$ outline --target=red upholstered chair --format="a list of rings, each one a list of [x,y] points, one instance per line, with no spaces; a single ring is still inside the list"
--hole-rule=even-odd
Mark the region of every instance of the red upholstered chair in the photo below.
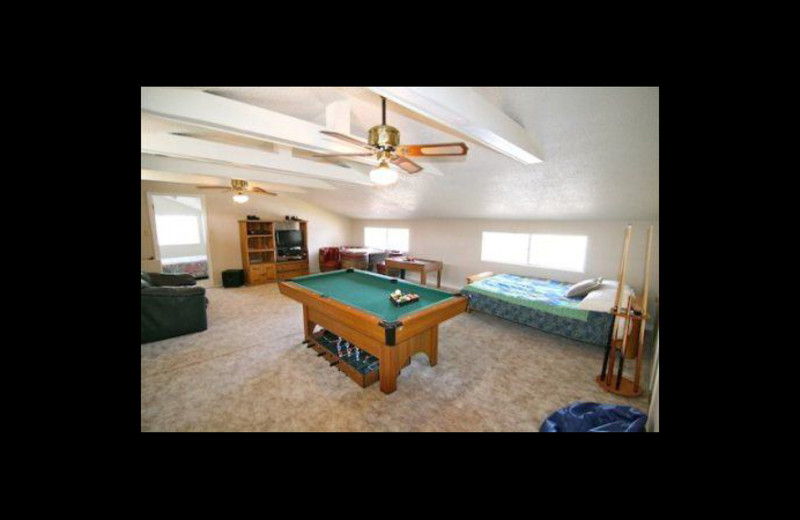
[[[319,263],[320,271],[323,272],[341,269],[341,260],[340,249],[337,247],[324,247],[319,249]]]

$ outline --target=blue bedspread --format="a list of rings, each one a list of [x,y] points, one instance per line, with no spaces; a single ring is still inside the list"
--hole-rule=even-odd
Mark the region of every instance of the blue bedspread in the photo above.
[[[498,274],[466,286],[462,291],[476,293],[502,300],[509,303],[538,310],[542,312],[584,321],[588,320],[588,311],[578,308],[582,298],[567,298],[566,294],[572,284],[558,281],[506,274]]]
[[[495,315],[501,318],[573,339],[601,346],[608,344],[614,317],[608,313],[576,309],[581,299],[569,299],[564,296],[570,284],[556,281],[510,275],[497,275],[468,285],[461,290],[470,299],[470,308]]]

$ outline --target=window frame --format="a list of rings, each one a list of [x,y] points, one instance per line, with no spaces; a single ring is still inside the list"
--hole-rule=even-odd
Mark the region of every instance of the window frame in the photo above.
[[[206,195],[201,193],[185,192],[179,192],[151,191],[147,190],[145,193],[147,208],[148,220],[150,224],[149,228],[153,250],[152,259],[160,262],[162,259],[158,240],[155,216],[155,210],[153,197],[157,196],[174,197],[178,196],[193,197],[198,197],[201,201],[201,207],[202,239],[205,245],[209,274],[209,278],[213,285],[214,281],[212,262],[212,248],[209,240],[208,217],[208,212]]]

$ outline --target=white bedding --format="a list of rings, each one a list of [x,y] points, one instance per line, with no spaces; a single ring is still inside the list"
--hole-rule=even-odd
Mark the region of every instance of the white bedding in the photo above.
[[[619,282],[615,280],[604,280],[600,288],[590,292],[581,302],[578,307],[584,310],[602,312],[608,313],[615,304],[615,297]],[[621,303],[621,307],[626,307],[629,295],[635,297],[635,293],[631,287],[626,284],[623,290]],[[625,322],[625,318],[620,318],[616,336],[618,340],[623,337]]]
[[[171,265],[183,263],[191,263],[207,261],[207,255],[198,255],[196,256],[173,257],[171,258],[162,258],[161,261],[162,265]]]
[[[577,307],[584,310],[602,312],[610,312],[611,308],[615,306],[615,298],[617,289],[619,282],[615,280],[604,280],[601,287],[589,293],[581,302]],[[635,293],[631,287],[626,284],[623,290],[622,301],[621,307],[625,307],[629,296],[635,296]]]

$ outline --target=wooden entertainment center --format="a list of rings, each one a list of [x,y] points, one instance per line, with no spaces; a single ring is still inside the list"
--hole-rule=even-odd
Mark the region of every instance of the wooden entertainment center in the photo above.
[[[309,274],[307,221],[280,221],[240,220],[239,225],[243,267],[246,285],[253,285],[279,281]],[[298,228],[302,236],[302,243],[300,252],[291,256],[303,255],[303,259],[293,259],[279,256],[279,249],[276,243],[276,232],[285,230],[286,225],[298,224]]]

